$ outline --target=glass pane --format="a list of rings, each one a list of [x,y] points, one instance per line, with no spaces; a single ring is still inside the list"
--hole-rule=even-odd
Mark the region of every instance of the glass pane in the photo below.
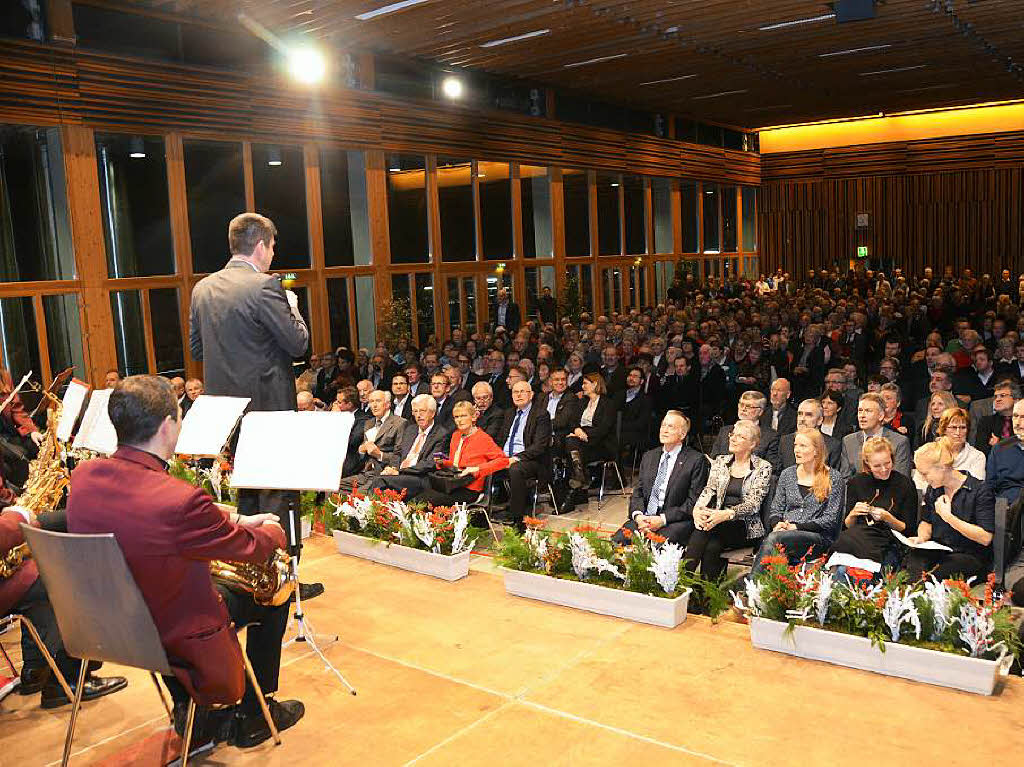
[[[256,212],[266,216],[274,222],[277,232],[273,267],[277,269],[293,269],[310,268],[310,255],[306,206],[304,157],[302,147],[290,146],[253,144],[252,149],[254,196]]]
[[[161,137],[97,134],[95,138],[104,236],[109,278],[174,274],[175,269],[169,210],[169,202],[164,141]]]
[[[475,220],[470,161],[438,157],[437,177],[441,236],[441,250],[442,260],[448,262],[474,261],[476,256],[475,227]]]
[[[523,257],[528,258],[543,258],[552,257],[550,180],[547,168],[543,167],[522,165],[520,169],[521,185],[521,199],[523,223]]]
[[[227,228],[232,218],[247,209],[245,193],[242,144],[184,141],[184,162],[193,270],[197,273],[208,273],[219,270],[229,258],[227,243]]]
[[[656,302],[663,302],[667,297],[667,290],[673,274],[671,262],[659,262],[655,264],[655,286],[656,294],[655,298]]]
[[[622,283],[622,277],[620,269],[616,268],[604,269],[604,279],[602,280],[604,304],[602,309],[607,313],[617,312],[620,313],[622,309],[622,299],[621,295]]]
[[[446,287],[448,308],[449,328],[449,332],[454,329],[461,327],[461,301],[459,291],[459,279],[455,277],[448,277],[446,280]]]
[[[569,257],[590,256],[589,211],[587,172],[575,170],[563,170],[564,223],[565,235],[565,255]]]
[[[323,213],[323,229],[326,266],[370,265],[371,261],[364,153],[357,151],[325,150],[320,155],[321,193]]]
[[[630,307],[642,308],[647,305],[646,286],[646,270],[642,267],[634,267],[630,268],[629,280],[630,298]]]
[[[388,159],[388,207],[391,259],[392,263],[428,263],[429,251],[425,178],[425,158],[415,155],[391,155]]]
[[[156,368],[156,373],[160,375],[184,375],[184,355],[182,331],[179,309],[178,292],[176,288],[149,289],[149,301]]]
[[[680,182],[681,204],[682,246],[682,253],[697,253],[699,248],[698,239],[698,197],[697,186],[695,182]]]
[[[350,348],[352,343],[350,329],[348,283],[347,278],[331,278],[326,281],[327,287],[328,307],[330,331],[330,349],[336,349],[342,346]]]
[[[118,368],[123,376],[149,373],[147,360],[140,292],[137,290],[113,291],[110,296],[115,336],[115,344],[118,361]]]
[[[510,174],[511,166],[507,163],[477,162],[477,173],[479,183],[482,247],[484,260],[501,260],[511,258],[513,249],[511,187]]]
[[[599,255],[618,255],[622,253],[622,245],[620,241],[621,227],[619,200],[620,177],[616,174],[607,174],[597,173],[596,178]]]
[[[592,269],[591,265],[580,265],[578,268],[578,283],[580,287],[580,294],[582,298],[584,309],[591,310],[594,304],[594,294]]]
[[[433,275],[429,273],[418,273],[414,276],[416,293],[416,310],[418,330],[418,341],[421,348],[426,345],[435,334],[434,319],[433,290]]]
[[[538,299],[540,294],[539,277],[539,270],[535,267],[527,267],[524,271],[526,294],[526,318],[534,318],[538,316]]]
[[[671,183],[668,179],[652,179],[652,196],[654,235],[654,253],[674,253],[673,242]]]
[[[10,372],[15,386],[28,371],[33,371],[38,381],[41,369],[35,317],[31,297],[18,297],[16,298],[0,298],[0,344],[2,344],[2,364]]]
[[[757,187],[742,187],[742,249],[747,252],[757,251],[757,244],[756,207]]]
[[[478,328],[478,315],[476,297],[476,287],[475,278],[471,277],[464,277],[462,280],[462,287],[466,305],[466,323],[464,329],[467,334],[471,334],[477,332]]]
[[[723,186],[722,191],[722,210],[723,252],[737,252],[737,191],[735,186]]]
[[[42,297],[46,328],[51,371],[54,376],[68,367],[73,367],[77,376],[83,378],[87,376],[82,350],[82,338],[77,294],[63,294],[59,295],[47,295]]]
[[[705,183],[701,186],[703,190],[703,253],[720,253],[719,224],[719,204],[720,192],[717,184]]]
[[[630,256],[647,253],[644,201],[643,177],[624,175],[622,179],[623,191],[625,234],[625,253]]]
[[[75,277],[62,151],[58,129],[39,129],[4,126],[0,128],[0,282],[69,279]]]
[[[404,274],[392,276],[392,298],[396,300],[404,300],[411,310],[410,275]],[[410,323],[405,330],[410,341],[412,340],[412,335],[411,312],[410,315]],[[363,322],[360,317],[360,324]]]
[[[375,311],[374,278],[370,276],[355,276],[354,281],[356,304],[357,328],[357,338],[359,347],[363,347],[372,349],[375,345]]]

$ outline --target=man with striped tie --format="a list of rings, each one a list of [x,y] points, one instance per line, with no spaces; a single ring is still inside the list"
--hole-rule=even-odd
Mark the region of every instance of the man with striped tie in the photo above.
[[[659,431],[660,446],[646,452],[640,464],[639,478],[634,487],[629,505],[629,519],[615,534],[612,539],[615,543],[628,544],[630,535],[650,531],[680,545],[685,544],[694,528],[692,514],[695,503],[707,481],[710,463],[703,454],[684,445],[690,426],[689,420],[679,411],[669,410],[662,420]]]

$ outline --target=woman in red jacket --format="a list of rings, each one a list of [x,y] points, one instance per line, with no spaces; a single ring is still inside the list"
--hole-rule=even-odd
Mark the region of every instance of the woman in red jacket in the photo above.
[[[478,411],[470,401],[456,403],[453,410],[456,431],[451,438],[449,458],[438,462],[439,467],[461,469],[461,475],[471,475],[475,478],[467,486],[455,489],[448,494],[429,488],[416,499],[434,506],[449,506],[455,503],[468,503],[474,501],[483,490],[485,477],[508,467],[509,459],[486,432],[476,426]]]

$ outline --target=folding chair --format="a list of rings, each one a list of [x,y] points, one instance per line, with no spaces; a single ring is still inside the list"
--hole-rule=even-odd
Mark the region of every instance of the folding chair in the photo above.
[[[485,479],[484,489],[475,500],[467,504],[467,509],[470,511],[477,510],[482,512],[494,541],[500,540],[491,518],[490,513],[492,499],[494,475],[492,474]]]
[[[22,524],[21,528],[31,550],[48,593],[67,653],[82,660],[74,695],[64,686],[73,703],[62,759],[62,767],[68,763],[89,660],[98,660],[148,670],[172,725],[173,713],[155,674],[172,675],[172,671],[155,624],[113,534],[86,535],[51,532]],[[281,740],[247,656],[243,653],[246,671],[276,744]],[[186,766],[190,750],[196,705],[194,700],[189,704],[180,765]]]
[[[64,676],[60,671],[51,654],[45,646],[34,624],[25,616],[15,613],[0,617],[0,635],[20,623],[23,631],[27,630],[32,640],[40,651],[54,675],[69,699],[73,699],[74,695],[69,686]]]

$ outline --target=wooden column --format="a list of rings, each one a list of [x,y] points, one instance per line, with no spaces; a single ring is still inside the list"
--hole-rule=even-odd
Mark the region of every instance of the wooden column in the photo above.
[[[549,189],[551,230],[553,258],[556,280],[556,299],[561,296],[561,291],[566,284],[567,274],[565,247],[564,203],[562,173],[560,168],[549,168],[550,190]],[[582,292],[582,284],[578,287]]]
[[[320,154],[316,144],[304,144],[303,149],[305,172],[305,188],[308,223],[308,233],[311,256],[311,272],[308,285],[309,297],[310,317],[306,318],[310,328],[310,349],[327,348],[332,345],[332,341],[325,273],[325,246],[323,230],[323,212],[322,208]]]
[[[386,155],[383,151],[371,150],[365,154],[367,199],[372,260],[372,264],[376,269],[377,277],[374,282],[375,292],[375,304],[378,311],[391,296],[391,283],[389,277],[390,258],[389,219],[387,197],[387,176]]]
[[[190,231],[188,217],[187,194],[184,165],[183,143],[181,134],[176,133],[165,136],[165,145],[171,226],[177,282],[179,312],[181,321],[186,378],[202,377],[203,364],[191,356],[189,341],[192,261]]]

